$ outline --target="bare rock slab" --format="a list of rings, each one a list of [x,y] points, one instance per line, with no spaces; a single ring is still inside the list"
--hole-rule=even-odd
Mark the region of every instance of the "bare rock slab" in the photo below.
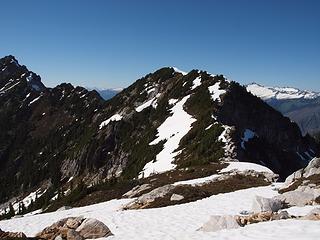
[[[78,231],[80,235],[86,239],[93,239],[107,237],[113,235],[108,227],[103,223],[95,219],[89,218],[87,219],[85,219],[82,223],[76,230],[77,233]]]
[[[276,212],[282,208],[283,206],[283,204],[281,200],[280,199],[272,198],[265,198],[260,196],[256,196],[252,204],[252,212],[256,213],[263,212]]]
[[[215,216],[211,216],[209,221],[204,224],[199,230],[199,231],[208,232],[214,232],[219,231],[225,229],[235,229],[241,227],[237,220],[236,216],[229,215],[221,216],[217,216],[219,215]]]

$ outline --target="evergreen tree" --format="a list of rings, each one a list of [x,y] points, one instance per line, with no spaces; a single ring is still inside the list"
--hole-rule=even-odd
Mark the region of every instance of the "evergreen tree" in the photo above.
[[[8,215],[10,216],[8,216],[9,218],[14,216],[15,214],[15,212],[12,204],[10,201],[9,206],[9,211]]]

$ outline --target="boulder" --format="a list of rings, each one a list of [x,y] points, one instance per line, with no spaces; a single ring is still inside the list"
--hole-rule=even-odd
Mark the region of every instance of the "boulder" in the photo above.
[[[78,240],[99,238],[106,237],[113,235],[109,229],[106,225],[99,221],[95,219],[86,219],[82,217],[69,217],[71,218],[66,218],[59,221],[46,228],[36,235],[36,239],[53,240]]]
[[[184,196],[177,194],[172,194],[171,199],[170,197],[170,201],[180,201],[184,199]]]
[[[308,213],[308,215],[311,214],[316,214],[320,215],[320,208],[316,208],[312,210]]]
[[[320,158],[314,158],[314,159],[310,161],[308,165],[304,170],[303,177],[306,178],[310,177],[311,176],[316,174],[320,174]]]
[[[86,239],[84,237],[80,235],[81,234],[73,229],[69,229],[67,232],[67,240],[82,240]]]
[[[230,215],[226,215],[224,216],[211,216],[209,221],[204,224],[199,230],[205,232],[214,232],[225,229],[233,229],[241,227],[237,220],[237,217],[235,216]]]
[[[72,209],[72,207],[68,206],[63,206],[58,209],[55,211],[63,211]]]
[[[88,239],[93,239],[107,237],[113,235],[108,227],[103,223],[95,219],[87,218],[89,219],[85,219],[82,223],[76,230],[83,238]]]
[[[60,235],[59,235],[55,237],[54,240],[63,240],[62,236]]]
[[[246,216],[237,216],[237,220],[241,226],[243,226],[247,225],[271,220],[273,215],[273,212],[269,211],[267,212],[261,212],[253,214]]]
[[[151,185],[149,184],[142,184],[144,185],[140,185],[135,187],[131,190],[124,194],[123,197],[127,198],[131,198],[136,197],[142,193],[143,192],[151,188]]]
[[[78,228],[80,226],[84,219],[83,217],[78,217],[76,218],[70,218],[66,221],[65,226],[66,224],[67,228],[74,229]]]
[[[285,181],[284,186],[281,188],[285,188],[287,187],[296,180],[299,179],[303,176],[303,173],[304,169],[301,169],[297,171],[288,176]]]
[[[284,186],[280,189],[284,189],[286,188],[296,181],[302,178],[307,178],[314,175],[320,175],[320,158],[313,158],[309,163],[304,169],[301,169],[293,173],[289,176],[286,178]]]
[[[278,196],[274,197],[274,199],[278,199],[278,200],[287,204],[290,206],[296,206],[301,207],[303,206],[312,204],[314,200],[314,194],[306,192],[296,190],[292,191],[286,192]]]
[[[173,185],[168,184],[168,185],[163,186],[155,189],[150,192],[146,193],[139,197],[135,200],[129,203],[122,208],[126,209],[140,209],[144,208],[154,201],[159,198],[163,198],[165,196],[176,187]]]
[[[287,211],[281,211],[280,213],[276,213],[272,216],[271,220],[281,220],[288,219],[292,218]]]
[[[62,233],[63,229],[67,229],[64,227],[69,218],[65,218],[60,220],[59,221],[52,224],[51,226],[47,227],[41,231],[41,232],[36,235],[36,238],[41,239],[48,239],[52,240],[56,238],[57,236],[62,235]]]
[[[242,215],[250,215],[254,213],[252,211],[242,210],[244,211],[240,211],[239,214]]]
[[[273,198],[265,198],[260,196],[256,196],[252,204],[252,210],[254,213],[265,212],[276,212],[282,208],[283,206],[283,204],[281,200]]]
[[[287,211],[282,211],[279,213],[277,213],[270,211],[266,212],[262,212],[249,215],[245,216],[237,216],[237,220],[241,226],[245,226],[247,225],[261,222],[278,220],[289,219],[293,217],[289,215]]]

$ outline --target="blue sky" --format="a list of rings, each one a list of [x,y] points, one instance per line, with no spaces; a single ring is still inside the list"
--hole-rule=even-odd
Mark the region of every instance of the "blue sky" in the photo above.
[[[41,75],[45,84],[49,86],[54,86],[62,82],[70,82],[76,85],[104,87],[126,87],[140,77],[163,66],[175,66],[183,70],[202,69],[214,73],[221,73],[241,83],[257,82],[266,85],[293,86],[305,89],[320,90],[320,1],[314,0],[226,0],[222,1],[208,0],[163,0],[159,1],[135,0],[98,0],[86,1],[58,0],[52,1],[32,0],[1,1],[0,20],[0,56],[11,54],[16,56],[20,63],[27,65],[29,69]]]

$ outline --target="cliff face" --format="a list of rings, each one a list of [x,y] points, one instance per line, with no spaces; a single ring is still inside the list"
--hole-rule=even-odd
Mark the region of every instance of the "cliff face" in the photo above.
[[[108,101],[104,101],[96,91],[91,91],[64,83],[54,88],[47,88],[43,85],[39,76],[20,65],[14,57],[10,56],[0,60],[0,189],[0,201],[5,201],[12,197],[41,187],[54,196],[57,189],[75,179],[89,185],[111,178],[129,179],[148,176],[172,169],[198,165],[207,166],[211,163],[234,159],[253,162],[265,165],[285,177],[301,166],[305,165],[311,158],[319,153],[318,147],[309,137],[302,137],[298,127],[261,100],[249,93],[237,83],[230,82],[221,75],[214,76],[202,71],[194,70],[186,74],[172,68],[163,68],[140,79]]]

